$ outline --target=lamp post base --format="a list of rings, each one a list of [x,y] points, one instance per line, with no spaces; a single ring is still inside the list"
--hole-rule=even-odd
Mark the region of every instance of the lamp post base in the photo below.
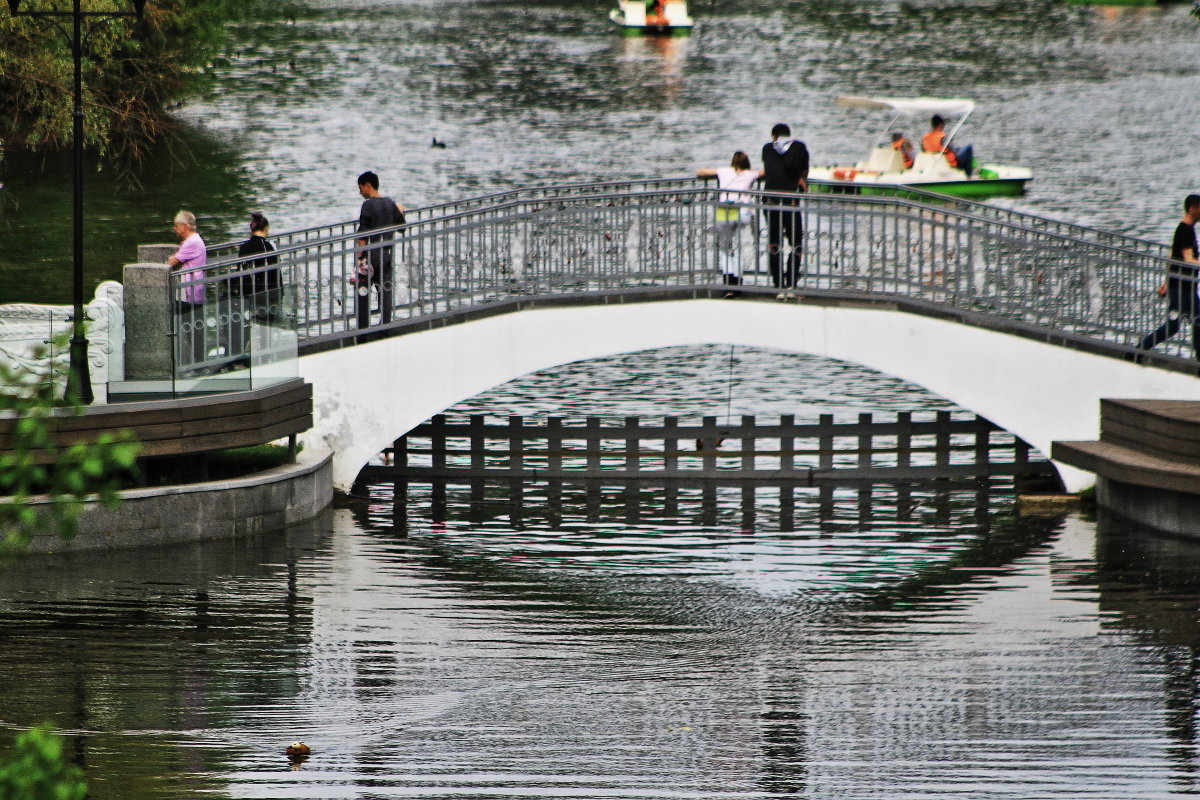
[[[70,367],[67,378],[66,399],[88,405],[93,402],[94,396],[90,378],[90,372],[88,362],[88,339],[77,333],[69,342]]]

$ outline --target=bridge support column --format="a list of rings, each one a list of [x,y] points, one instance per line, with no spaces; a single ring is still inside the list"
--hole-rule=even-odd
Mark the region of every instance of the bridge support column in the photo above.
[[[178,248],[170,245],[147,245],[139,247],[139,263],[125,264],[123,272],[126,338],[125,349],[125,380],[167,379],[172,375],[171,306],[169,283],[170,268],[163,261]]]

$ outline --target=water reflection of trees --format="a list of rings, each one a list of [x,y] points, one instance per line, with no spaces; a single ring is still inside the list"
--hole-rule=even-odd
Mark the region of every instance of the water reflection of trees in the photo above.
[[[85,289],[90,290],[103,280],[122,280],[122,265],[136,261],[138,244],[174,241],[170,221],[182,205],[197,214],[203,234],[211,243],[227,239],[235,228],[241,235],[242,221],[249,210],[252,187],[241,153],[230,142],[197,128],[182,127],[172,139],[153,148],[132,176],[122,177],[111,168],[99,169],[92,160],[85,173]],[[5,191],[8,197],[0,229],[0,302],[69,303],[71,299],[72,196],[71,153],[36,155],[8,151],[5,156]]]

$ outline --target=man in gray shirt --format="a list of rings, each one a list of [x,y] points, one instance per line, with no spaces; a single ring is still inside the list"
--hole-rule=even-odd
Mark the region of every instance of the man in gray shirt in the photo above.
[[[370,327],[370,296],[372,287],[379,294],[380,322],[386,324],[392,320],[394,275],[393,258],[393,231],[356,239],[356,261],[357,269],[355,277],[356,299],[355,306],[357,327],[362,328]],[[359,233],[403,225],[405,221],[403,206],[388,197],[380,195],[378,175],[368,170],[358,177],[358,190],[364,201],[361,207],[358,228]]]

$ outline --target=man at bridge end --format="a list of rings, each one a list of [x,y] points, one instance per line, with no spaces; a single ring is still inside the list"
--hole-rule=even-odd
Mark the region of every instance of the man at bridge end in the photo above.
[[[356,239],[356,266],[355,282],[356,298],[356,321],[359,328],[370,327],[371,289],[379,293],[380,324],[390,323],[393,315],[393,294],[394,278],[392,233],[390,232]],[[379,191],[379,179],[376,173],[369,171],[361,174],[357,180],[359,193],[363,198],[357,232],[361,233],[373,230],[391,228],[405,223],[404,207],[389,197],[382,196]]]
[[[1195,224],[1200,221],[1200,195],[1190,194],[1184,200],[1184,215],[1176,229],[1172,240],[1171,257],[1176,263],[1169,264],[1167,278],[1158,289],[1158,294],[1168,296],[1168,320],[1142,339],[1140,349],[1148,350],[1174,335],[1179,330],[1181,318],[1186,318],[1192,328],[1192,340],[1195,355],[1200,359],[1200,323],[1197,319],[1197,276],[1200,271]]]

